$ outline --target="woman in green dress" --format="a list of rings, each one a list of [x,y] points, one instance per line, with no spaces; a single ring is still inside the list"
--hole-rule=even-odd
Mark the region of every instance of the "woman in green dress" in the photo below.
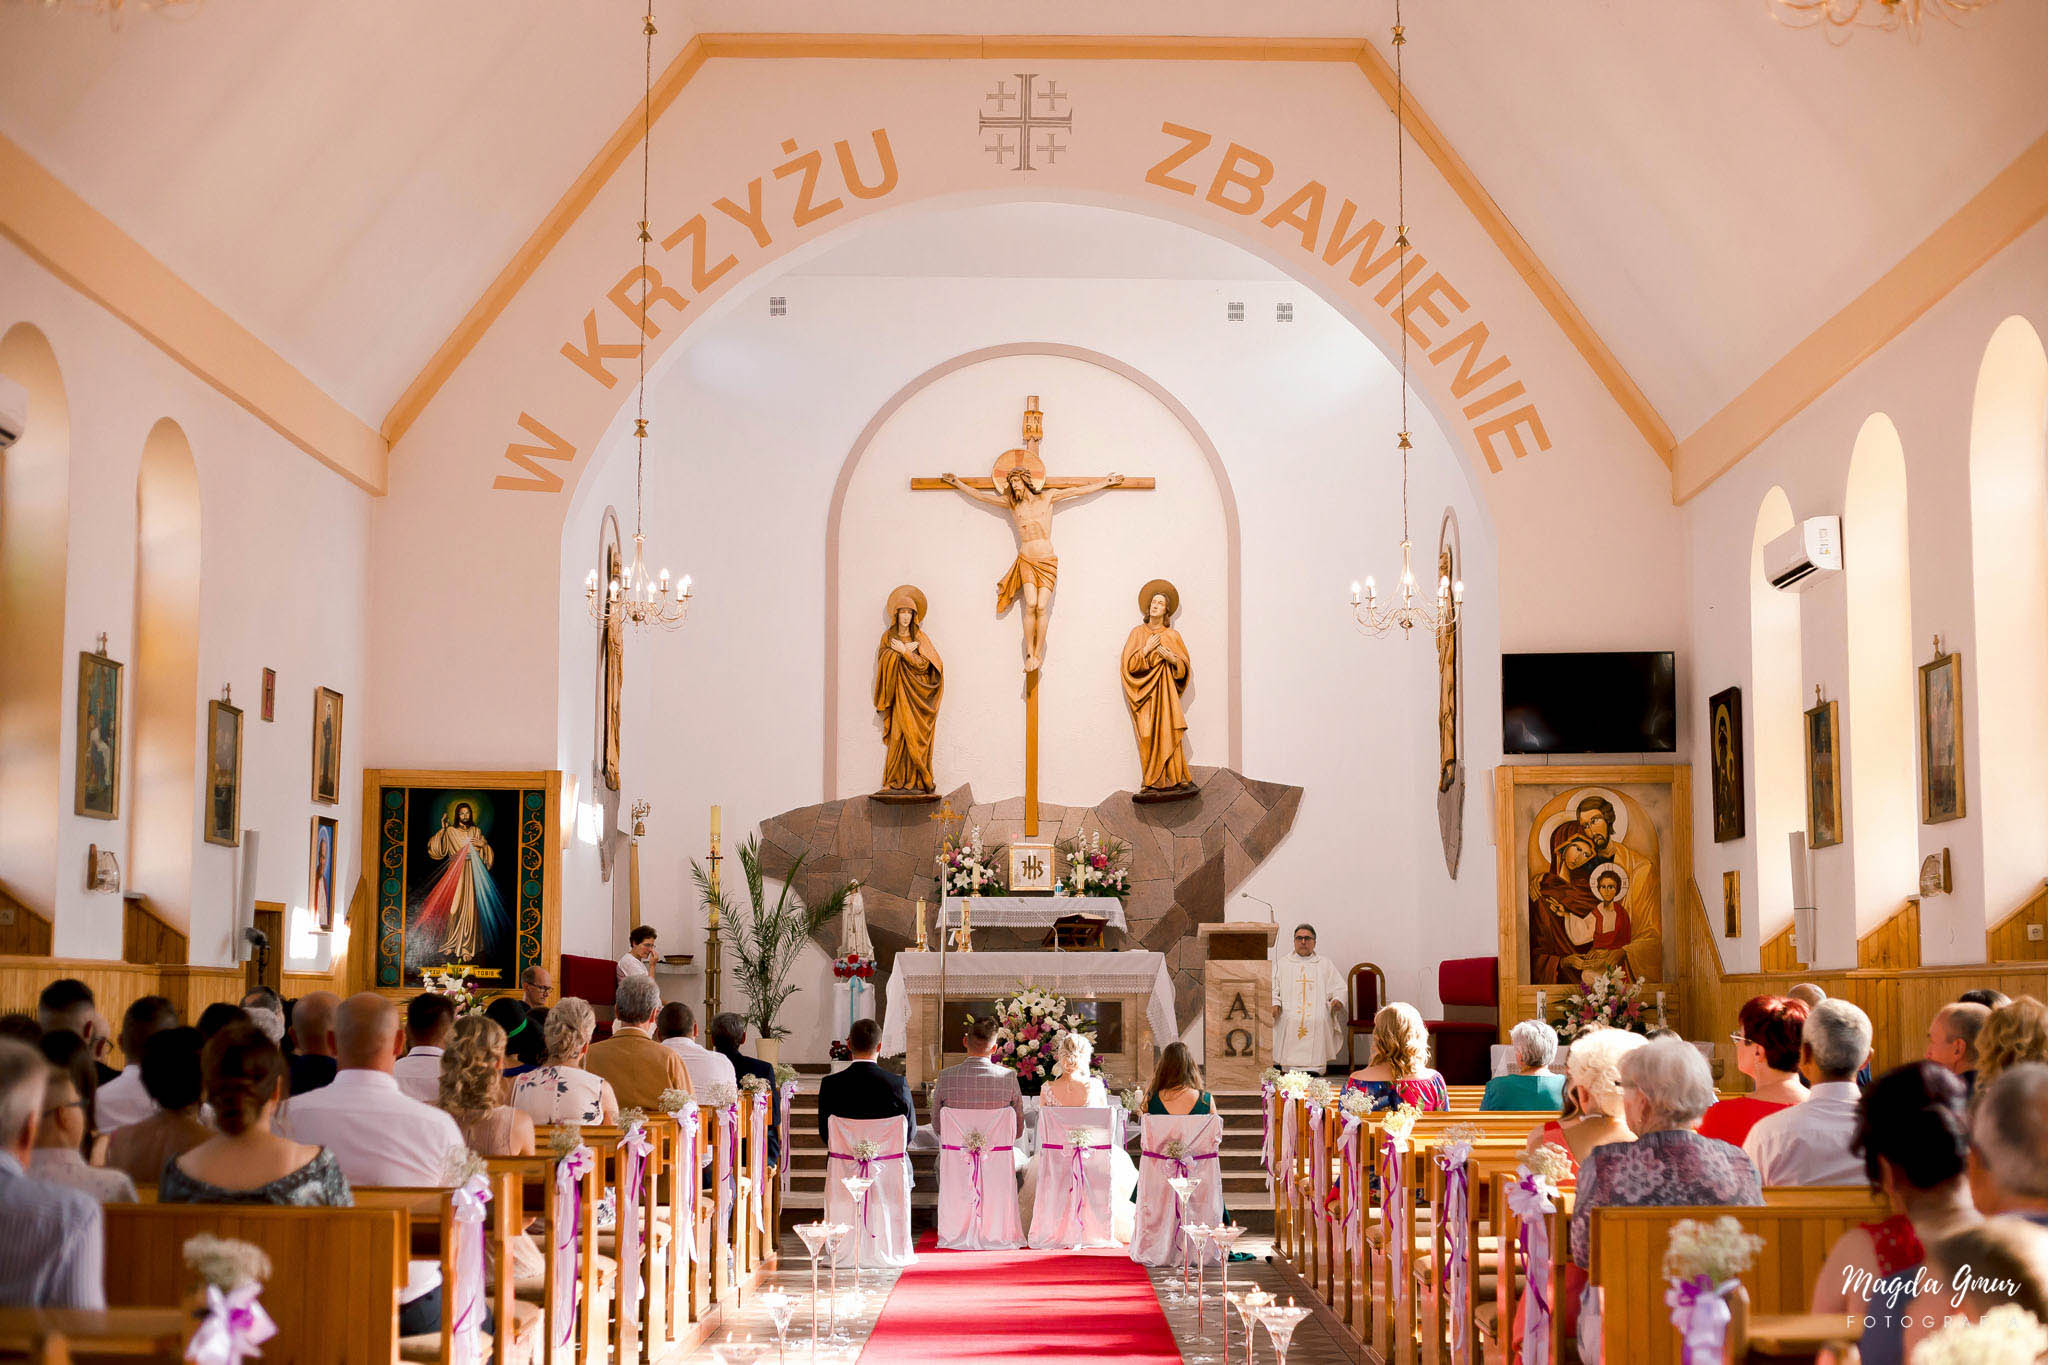
[[[1186,1044],[1176,1041],[1162,1050],[1147,1097],[1146,1113],[1156,1115],[1206,1115],[1215,1112],[1213,1098],[1205,1088],[1200,1070]],[[1226,1207],[1222,1207],[1222,1222],[1233,1225],[1234,1220]],[[1250,1253],[1233,1253],[1232,1260],[1250,1260]]]

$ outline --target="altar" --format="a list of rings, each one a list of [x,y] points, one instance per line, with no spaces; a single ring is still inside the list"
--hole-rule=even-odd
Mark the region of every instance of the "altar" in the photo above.
[[[1099,1042],[1097,1061],[1114,1086],[1149,1083],[1159,1047],[1178,1038],[1173,991],[1164,954],[1134,950],[1077,952],[1009,951],[950,952],[944,955],[944,1020],[940,1017],[941,953],[908,951],[897,953],[884,993],[882,1055],[905,1054],[907,1078],[912,1087],[927,1084],[940,1069],[965,1059],[958,1049],[966,1014],[988,1012],[996,999],[1008,996],[1024,984],[1057,991],[1085,1013],[1094,1014]],[[971,915],[979,923],[979,902]]]

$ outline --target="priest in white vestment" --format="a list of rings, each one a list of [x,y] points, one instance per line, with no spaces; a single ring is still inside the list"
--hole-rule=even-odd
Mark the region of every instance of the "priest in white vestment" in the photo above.
[[[1320,1073],[1341,1047],[1341,1017],[1345,1008],[1345,981],[1336,966],[1316,952],[1317,936],[1313,925],[1301,924],[1293,933],[1294,952],[1274,963],[1272,1012],[1274,1020],[1273,1055],[1276,1066]]]

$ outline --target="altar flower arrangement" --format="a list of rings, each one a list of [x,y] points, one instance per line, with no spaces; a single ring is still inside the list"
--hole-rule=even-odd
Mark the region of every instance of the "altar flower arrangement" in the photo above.
[[[1910,1365],[2032,1365],[2048,1348],[2048,1329],[2021,1305],[2009,1303],[1990,1308],[1975,1323],[1957,1316],[1948,1316],[1944,1325],[1915,1348]]]
[[[1085,835],[1077,835],[1057,842],[1055,848],[1066,870],[1065,885],[1068,896],[1125,898],[1130,892],[1130,877],[1128,867],[1129,846],[1119,839],[1105,837],[1097,830]]]
[[[854,954],[850,954],[832,961],[832,971],[835,979],[846,981],[854,980],[867,981],[873,978],[876,967],[875,959]]]
[[[1074,1031],[1093,1038],[1094,1025],[1072,1010],[1065,999],[1043,988],[1023,986],[1009,998],[996,1001],[997,1038],[992,1060],[1016,1071],[1023,1092],[1034,1096],[1052,1075],[1053,1056],[1059,1037]]]
[[[449,998],[454,1003],[457,1019],[476,1013],[481,1008],[474,986],[465,969],[454,965],[439,967],[426,967],[419,970],[424,991]]]
[[[1641,995],[1641,987],[1619,968],[1594,979],[1588,990],[1565,1001],[1557,1023],[1557,1030],[1562,1040],[1569,1043],[1598,1028],[1615,1028],[1646,1035],[1652,1026],[1649,1008]]]
[[[980,826],[975,826],[964,838],[957,840],[949,835],[936,857],[941,895],[976,896],[1001,894],[1005,888],[1000,870],[1005,850],[1004,845],[984,846]]]

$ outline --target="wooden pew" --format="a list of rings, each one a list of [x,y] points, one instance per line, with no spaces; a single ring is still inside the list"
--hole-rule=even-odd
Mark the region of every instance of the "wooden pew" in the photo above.
[[[120,1307],[184,1308],[197,1285],[181,1254],[185,1240],[201,1232],[262,1246],[271,1261],[273,1291],[261,1298],[280,1334],[264,1347],[265,1359],[303,1365],[360,1365],[397,1359],[398,1293],[406,1281],[406,1217],[394,1209],[175,1204],[104,1205],[108,1303]]]
[[[100,1310],[76,1310],[0,1308],[0,1358],[25,1360],[34,1365],[70,1365],[79,1357],[145,1360],[174,1365],[182,1359],[184,1347],[196,1322],[188,1310],[164,1308],[131,1308]]]
[[[598,1191],[598,1163],[580,1180],[578,1194],[583,1232],[577,1247],[572,1275],[579,1287],[569,1311],[569,1323],[559,1322],[555,1309],[557,1269],[553,1253],[555,1172],[559,1162],[550,1154],[527,1157],[486,1158],[486,1170],[493,1178],[508,1175],[518,1184],[521,1207],[536,1210],[530,1232],[543,1256],[544,1270],[539,1280],[516,1284],[517,1297],[541,1307],[541,1359],[553,1360],[559,1356],[557,1344],[567,1335],[578,1362],[597,1360],[603,1320],[599,1302],[599,1256],[596,1250],[596,1206]],[[545,1151],[546,1137],[539,1144]]]
[[[356,1206],[393,1209],[406,1217],[409,1257],[417,1260],[434,1259],[440,1263],[443,1288],[443,1320],[439,1333],[399,1339],[400,1358],[409,1361],[444,1361],[451,1358],[462,1289],[452,1187],[393,1187],[359,1186],[352,1190]],[[512,1243],[525,1222],[519,1180],[508,1171],[489,1174],[491,1196],[485,1228],[485,1304],[491,1314],[495,1329],[483,1339],[494,1365],[533,1359],[541,1315],[536,1306],[516,1301]]]

